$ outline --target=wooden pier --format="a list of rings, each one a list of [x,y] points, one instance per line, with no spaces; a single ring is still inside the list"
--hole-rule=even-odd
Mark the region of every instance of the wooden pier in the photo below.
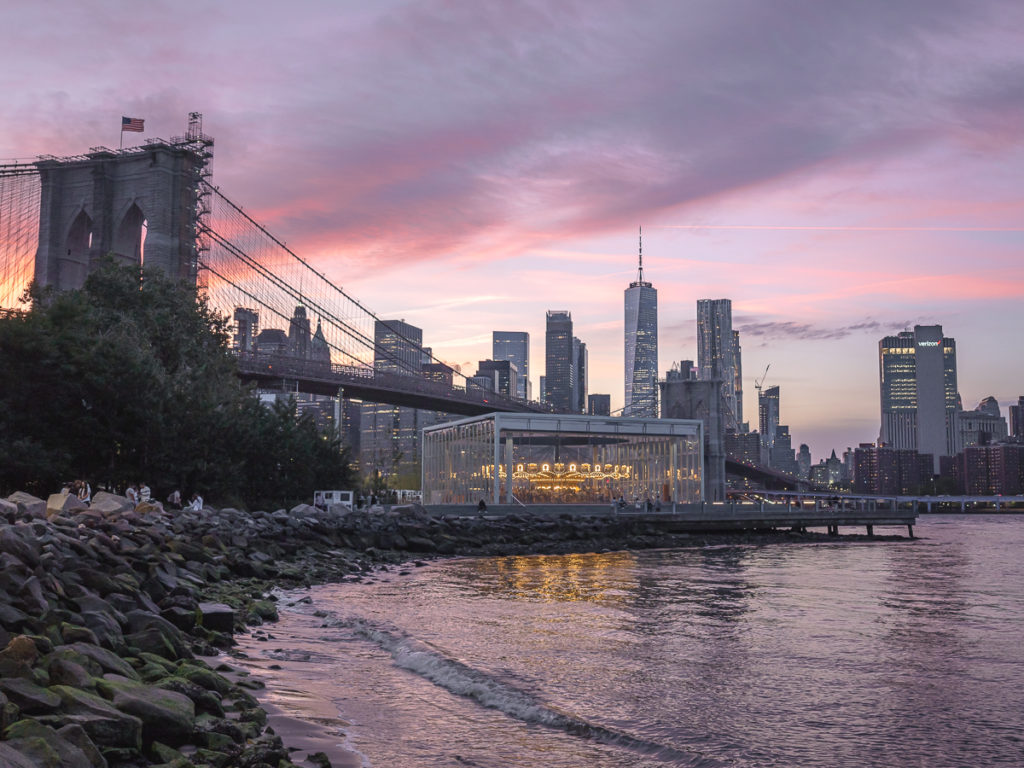
[[[824,529],[831,535],[839,535],[839,528],[862,528],[871,537],[879,527],[905,527],[910,538],[914,538],[913,527],[919,515],[915,507],[876,502],[844,505],[843,504],[778,502],[736,502],[663,505],[660,510],[646,511],[642,506],[628,505],[623,508],[610,504],[489,505],[484,516],[581,517],[621,518],[656,524],[668,531],[697,533],[759,531],[786,529],[803,532],[812,529]],[[480,516],[475,505],[431,505],[425,508],[433,516]]]

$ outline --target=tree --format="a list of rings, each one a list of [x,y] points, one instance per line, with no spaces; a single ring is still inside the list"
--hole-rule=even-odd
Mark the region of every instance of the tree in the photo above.
[[[236,363],[228,348],[228,324],[190,287],[156,272],[115,266],[111,260],[89,276],[82,290],[59,292],[30,288],[31,312],[0,319],[0,488],[30,490],[42,495],[75,476],[121,488],[128,482],[145,480],[156,489],[199,489],[207,499],[226,499],[238,504],[275,499],[293,501],[311,496],[314,481],[342,488],[351,481],[347,458],[336,443],[295,418],[294,409],[267,409],[238,381]],[[266,473],[269,462],[291,471]]]

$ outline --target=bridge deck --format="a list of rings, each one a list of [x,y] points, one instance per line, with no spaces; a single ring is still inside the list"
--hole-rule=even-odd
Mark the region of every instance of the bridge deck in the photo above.
[[[340,390],[349,398],[472,416],[496,412],[540,411],[539,405],[510,399],[500,394],[482,389],[460,389],[416,376],[386,372],[367,367],[320,363],[278,355],[248,354],[238,354],[239,375],[244,379],[268,386],[319,395],[336,396]]]

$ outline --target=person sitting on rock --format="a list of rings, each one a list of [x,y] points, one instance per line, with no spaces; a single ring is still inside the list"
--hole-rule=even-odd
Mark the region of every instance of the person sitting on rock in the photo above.
[[[487,507],[486,503],[484,499],[480,499],[477,508],[478,513],[482,515],[487,512]]]
[[[139,503],[149,503],[151,500],[151,490],[148,485],[144,482],[142,482],[139,487]]]
[[[133,509],[137,506],[139,499],[138,491],[134,484],[129,484],[125,491],[125,495]]]
[[[180,510],[181,508],[181,495],[179,490],[175,489],[168,495],[167,500],[169,506],[173,509]]]
[[[203,510],[204,501],[202,497],[197,493],[193,493],[190,500],[189,510],[198,512]]]
[[[78,491],[77,495],[79,500],[88,506],[91,502],[91,488],[88,482],[84,481],[78,481],[79,483]]]

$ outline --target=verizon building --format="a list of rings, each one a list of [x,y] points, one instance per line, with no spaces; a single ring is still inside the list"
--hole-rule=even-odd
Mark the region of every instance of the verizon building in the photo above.
[[[943,336],[941,325],[915,326],[914,330],[883,338],[879,343],[881,419],[880,442],[886,446],[897,449],[910,449],[932,455],[934,472],[938,473],[940,457],[955,454],[955,415],[958,405],[955,340]]]

